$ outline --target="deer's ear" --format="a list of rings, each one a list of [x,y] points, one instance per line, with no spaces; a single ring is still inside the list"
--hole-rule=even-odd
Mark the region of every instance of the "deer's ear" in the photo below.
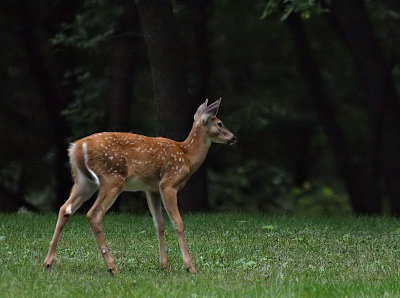
[[[199,106],[194,116],[194,120],[196,120],[197,117],[203,114],[203,113],[206,109],[207,107],[208,99],[206,99],[204,103]]]
[[[203,111],[201,119],[202,120],[202,124],[206,124],[208,120],[212,117],[214,117],[217,115],[221,101],[221,98],[217,100],[210,105],[206,107],[207,108]]]

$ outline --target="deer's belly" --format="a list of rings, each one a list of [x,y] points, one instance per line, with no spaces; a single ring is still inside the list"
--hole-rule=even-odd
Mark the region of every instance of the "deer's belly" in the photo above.
[[[156,191],[158,190],[156,186],[151,184],[152,183],[147,182],[140,178],[134,177],[130,177],[126,182],[123,188],[123,191]]]

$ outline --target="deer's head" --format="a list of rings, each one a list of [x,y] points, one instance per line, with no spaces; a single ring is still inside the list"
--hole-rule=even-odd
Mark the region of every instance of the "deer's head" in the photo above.
[[[224,125],[221,120],[216,117],[222,99],[219,99],[208,106],[208,99],[201,105],[200,105],[194,117],[195,122],[197,122],[202,126],[205,131],[208,138],[211,142],[227,144],[232,145],[236,143],[237,137],[227,129]]]

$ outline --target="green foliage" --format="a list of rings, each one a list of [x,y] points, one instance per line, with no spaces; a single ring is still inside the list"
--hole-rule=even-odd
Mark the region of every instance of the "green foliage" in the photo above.
[[[296,214],[307,215],[326,215],[330,216],[337,215],[347,215],[351,213],[351,209],[349,203],[345,194],[341,194],[335,193],[333,189],[326,185],[312,185],[306,182],[302,187],[295,187],[292,189],[292,193],[294,201],[293,209],[296,209]]]
[[[123,13],[123,7],[117,5],[110,1],[84,0],[82,8],[75,18],[72,23],[65,23],[61,24],[61,29],[52,40],[52,44],[56,46],[70,47],[84,49],[90,49],[93,51],[98,51],[102,43],[106,42],[114,32],[115,24],[115,19]]]
[[[51,272],[44,272],[42,266],[55,223],[56,215],[0,215],[0,290],[3,297],[52,297],[56,296],[81,297],[107,296],[114,297],[227,297],[395,297],[400,293],[399,262],[399,220],[392,218],[372,218],[334,217],[330,218],[271,216],[256,214],[226,214],[184,216],[186,239],[198,273],[193,276],[185,272],[175,234],[170,224],[166,230],[166,244],[170,267],[168,271],[158,269],[158,247],[151,216],[112,215],[106,216],[103,225],[105,236],[121,274],[115,277],[109,276],[84,216],[73,216],[65,228],[57,248],[56,259]]]
[[[283,208],[286,203],[284,197],[287,193],[290,187],[290,176],[281,168],[273,167],[264,165],[260,162],[251,160],[243,163],[236,167],[230,167],[223,171],[215,172],[211,170],[209,174],[210,185],[209,192],[211,207],[216,210],[235,210],[258,211],[271,211],[275,209]]]
[[[104,130],[106,121],[106,113],[107,105],[106,98],[109,86],[109,82],[106,71],[109,63],[105,58],[110,56],[110,43],[115,32],[116,22],[117,18],[121,16],[124,10],[123,7],[111,1],[103,0],[86,0],[82,2],[82,6],[71,23],[62,23],[60,30],[51,41],[54,47],[64,49],[71,49],[84,59],[76,66],[72,68],[64,74],[64,83],[69,84],[73,86],[72,91],[74,98],[63,112],[63,115],[69,124],[73,133],[69,140],[78,138],[100,130]]]
[[[303,19],[309,19],[312,15],[317,14],[317,15],[327,11],[327,9],[322,7],[321,1],[313,0],[268,0],[265,6],[262,14],[260,19],[263,19],[277,12],[281,14],[280,20],[283,21],[287,19],[292,13],[300,14]]]
[[[76,80],[78,87],[73,91],[74,99],[63,112],[65,119],[69,122],[73,132],[71,140],[90,134],[104,126],[105,118],[104,99],[107,88],[107,79],[99,77],[94,78],[92,73],[81,68],[82,69],[77,69],[73,72],[69,72],[64,76],[69,80]]]

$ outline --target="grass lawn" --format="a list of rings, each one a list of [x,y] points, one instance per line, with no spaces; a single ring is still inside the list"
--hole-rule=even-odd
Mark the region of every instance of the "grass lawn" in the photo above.
[[[84,215],[74,215],[68,223],[60,239],[53,268],[50,272],[44,272],[42,266],[56,221],[56,215],[0,215],[0,297],[7,297],[106,297],[319,297],[398,297],[400,293],[400,220],[392,218],[344,217],[316,218],[239,214],[207,214],[183,216],[187,243],[198,273],[194,275],[185,272],[175,235],[170,224],[167,225],[166,240],[170,269],[166,271],[158,270],[158,247],[151,216],[107,215],[103,223],[105,236],[120,272],[119,276],[113,277],[108,274]]]

